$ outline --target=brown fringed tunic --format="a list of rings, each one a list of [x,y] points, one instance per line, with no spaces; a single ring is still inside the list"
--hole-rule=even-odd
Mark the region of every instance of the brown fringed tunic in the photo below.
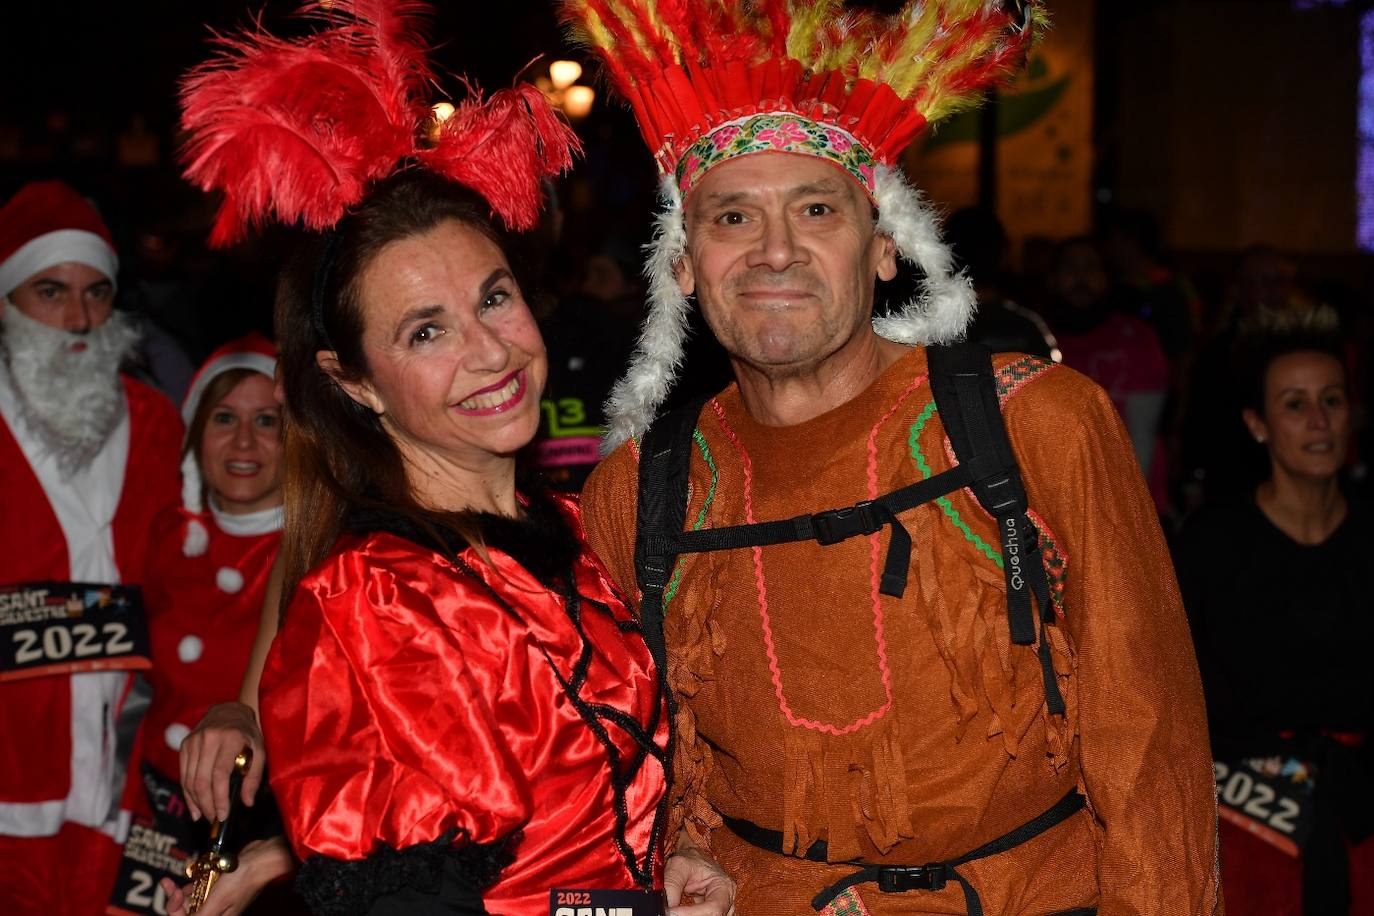
[[[811,896],[856,869],[770,853],[746,843],[721,823],[721,814],[779,831],[798,852],[826,838],[831,864],[849,860],[914,865],[955,858],[1013,830],[1048,809],[1076,786],[1089,805],[1058,826],[1010,851],[961,866],[989,915],[1071,912],[1189,916],[1219,913],[1214,792],[1200,683],[1172,567],[1128,438],[1107,396],[1086,377],[1031,357],[1001,355],[995,361],[1004,413],[1046,556],[1060,622],[1047,630],[1068,715],[1048,714],[1037,653],[1010,641],[999,541],[992,520],[966,490],[900,515],[914,542],[910,579],[903,599],[877,595],[886,532],[825,547],[807,542],[686,557],[667,591],[665,620],[670,680],[679,700],[673,822],[714,855],[739,884],[737,911],[743,916],[811,913]],[[901,357],[850,403],[797,426],[767,428],[750,420],[733,385],[702,409],[692,464],[688,527],[713,527],[793,517],[873,498],[946,469],[954,462],[927,380],[924,349]],[[597,468],[583,496],[588,538],[627,595],[637,595],[633,562],[638,452],[631,441]],[[942,890],[884,894],[873,883],[857,885],[832,904],[834,913],[963,914],[964,894],[954,881]]]

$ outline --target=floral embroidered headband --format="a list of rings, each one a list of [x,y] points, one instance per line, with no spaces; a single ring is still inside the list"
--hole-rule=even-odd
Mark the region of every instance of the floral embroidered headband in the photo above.
[[[770,112],[750,116],[721,125],[692,144],[678,162],[675,171],[675,179],[680,194],[685,198],[692,187],[713,167],[731,159],[759,152],[782,152],[817,157],[837,165],[860,184],[871,199],[876,199],[875,172],[878,162],[859,140],[843,129],[790,112]]]

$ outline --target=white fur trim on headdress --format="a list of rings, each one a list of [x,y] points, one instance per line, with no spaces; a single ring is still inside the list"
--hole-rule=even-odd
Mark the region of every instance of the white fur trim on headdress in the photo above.
[[[878,231],[892,238],[901,257],[917,265],[925,273],[920,294],[895,312],[874,318],[874,330],[884,338],[908,345],[949,344],[962,338],[974,316],[977,300],[971,281],[963,272],[954,272],[952,251],[941,239],[937,215],[896,168],[879,165],[875,177]]]
[[[61,229],[45,233],[28,241],[0,264],[0,295],[7,295],[29,278],[42,271],[59,264],[71,262],[80,263],[97,270],[114,283],[118,272],[118,258],[113,248],[98,234],[82,229]]]
[[[646,249],[649,256],[644,270],[648,285],[648,313],[626,374],[614,386],[605,406],[608,428],[602,443],[603,454],[608,454],[626,440],[643,432],[652,422],[671,387],[683,358],[690,306],[677,281],[675,266],[686,251],[686,231],[681,197],[671,176],[664,176],[660,186],[663,210],[656,218],[653,240]]]
[[[609,425],[601,447],[608,454],[629,438],[642,434],[652,423],[677,374],[682,359],[690,308],[676,281],[675,264],[686,253],[686,233],[682,202],[672,178],[664,177],[661,187],[665,209],[656,218],[655,233],[644,273],[649,281],[648,314],[626,375],[616,383],[604,408]],[[937,214],[895,168],[879,165],[875,175],[878,231],[893,238],[899,256],[919,267],[924,274],[921,293],[893,314],[874,317],[874,331],[884,338],[908,345],[947,343],[963,338],[976,310],[976,296],[971,282],[963,272],[954,272],[952,251],[941,241]]]

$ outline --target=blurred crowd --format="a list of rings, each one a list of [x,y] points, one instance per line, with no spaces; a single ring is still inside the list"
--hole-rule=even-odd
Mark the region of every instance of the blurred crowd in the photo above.
[[[1344,467],[1344,480],[1358,489],[1368,477],[1369,428],[1363,421],[1370,394],[1369,354],[1374,325],[1368,289],[1356,288],[1343,278],[1303,273],[1299,258],[1263,244],[1211,259],[1196,274],[1183,269],[1163,244],[1153,218],[1141,211],[1104,212],[1099,232],[1065,239],[1029,238],[1015,248],[995,215],[980,208],[954,211],[945,222],[946,237],[975,286],[980,307],[969,336],[996,352],[1023,352],[1060,362],[1085,374],[1105,388],[1120,412],[1169,536],[1188,515],[1206,504],[1233,500],[1251,492],[1268,472],[1268,460],[1243,424],[1238,339],[1242,328],[1261,314],[1300,311],[1322,303],[1335,309],[1351,375],[1352,433]],[[599,404],[626,362],[642,314],[644,293],[637,239],[614,234],[583,246],[589,254],[550,278],[544,299],[546,335],[555,354],[547,433],[557,442],[576,398],[578,415],[599,416]],[[676,399],[717,391],[730,381],[728,362],[698,318]],[[879,310],[909,299],[917,279],[904,263],[897,280],[879,286]],[[556,455],[549,466],[583,457],[593,460],[590,451]],[[554,472],[573,489],[580,475]]]

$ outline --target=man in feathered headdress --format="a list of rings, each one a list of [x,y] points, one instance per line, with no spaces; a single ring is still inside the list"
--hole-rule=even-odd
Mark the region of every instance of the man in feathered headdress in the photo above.
[[[117,258],[108,229],[89,202],[63,183],[50,181],[26,184],[0,211],[0,418],[0,635],[0,731],[7,739],[0,759],[0,910],[9,913],[103,913],[122,836],[118,808],[124,772],[118,756],[131,679],[129,669],[147,665],[136,595],[118,586],[142,582],[146,538],[153,517],[178,499],[177,466],[182,423],[166,397],[119,372],[139,336],[133,324],[113,309]]]
[[[1214,793],[1199,680],[1168,555],[1128,439],[1106,395],[1084,377],[1036,358],[956,347],[973,311],[973,289],[953,268],[933,215],[902,177],[896,158],[926,124],[970,104],[974,93],[1013,71],[1044,21],[1036,2],[909,0],[892,16],[846,8],[840,0],[567,0],[560,7],[631,105],[663,175],[663,209],[648,264],[651,310],[629,371],[608,402],[611,454],[589,480],[583,501],[590,540],[628,594],[639,596],[646,639],[659,648],[676,698],[674,821],[682,848],[705,847],[737,881],[740,913],[1058,913],[1217,914]],[[736,382],[702,407],[658,417],[679,365],[691,296],[733,363]],[[875,279],[892,278],[901,257],[924,273],[924,294],[899,312],[872,320]]]

